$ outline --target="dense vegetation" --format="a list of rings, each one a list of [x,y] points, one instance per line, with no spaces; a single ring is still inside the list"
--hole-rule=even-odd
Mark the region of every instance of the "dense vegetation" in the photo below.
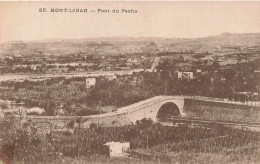
[[[226,98],[230,100],[243,101],[258,101],[258,96],[237,97],[235,93],[244,91],[251,92],[259,92],[259,85],[260,77],[253,73],[258,61],[251,63],[238,64],[233,67],[224,68],[220,69],[218,65],[213,63],[214,68],[209,68],[201,73],[194,74],[195,78],[193,79],[179,79],[176,77],[174,60],[166,60],[159,64],[157,72],[145,72],[135,73],[132,75],[117,76],[117,79],[109,80],[104,77],[98,77],[97,80],[96,86],[86,90],[85,83],[85,79],[81,77],[66,79],[61,77],[35,82],[26,80],[23,82],[1,82],[0,97],[2,99],[16,100],[16,102],[24,102],[27,107],[37,106],[46,109],[45,115],[53,115],[53,110],[60,108],[65,109],[67,115],[74,115],[77,113],[81,113],[86,115],[96,113],[94,112],[86,112],[88,110],[95,111],[102,106],[111,105],[109,106],[121,107],[158,95],[197,95],[213,97]],[[85,112],[80,112],[80,110],[84,110]]]
[[[189,126],[185,125],[177,127],[172,127],[162,126],[159,124],[155,124],[148,120],[142,120],[137,122],[136,125],[132,125],[123,127],[116,127],[106,128],[93,126],[89,129],[82,129],[78,128],[74,129],[74,133],[68,132],[54,132],[56,131],[49,132],[46,128],[37,126],[37,124],[30,122],[20,123],[22,122],[10,119],[4,119],[6,120],[1,120],[0,125],[1,130],[0,134],[0,138],[2,138],[1,144],[15,145],[15,161],[24,161],[27,163],[38,161],[47,161],[60,160],[66,157],[74,157],[79,156],[88,157],[92,157],[96,155],[103,156],[104,159],[108,154],[107,148],[103,144],[110,141],[119,141],[130,142],[131,150],[135,150],[153,148],[162,146],[166,144],[169,152],[178,153],[175,149],[171,150],[169,146],[171,144],[173,149],[177,147],[175,145],[181,142],[194,141],[199,141],[204,139],[213,138],[220,136],[231,136],[232,139],[222,143],[218,142],[218,147],[228,149],[237,147],[246,146],[250,143],[257,143],[259,134],[255,132],[251,132],[247,130],[234,129],[217,125],[205,127],[191,128]],[[193,149],[200,145],[196,144],[193,144]]]

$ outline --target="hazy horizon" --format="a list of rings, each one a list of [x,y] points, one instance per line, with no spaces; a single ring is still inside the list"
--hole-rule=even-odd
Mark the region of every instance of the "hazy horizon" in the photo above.
[[[1,42],[0,43],[17,42],[38,42],[42,41],[57,40],[80,40],[95,39],[104,38],[108,39],[117,38],[137,38],[135,39],[142,38],[147,38],[164,39],[183,39],[181,40],[190,39],[201,39],[209,37],[213,37],[227,34],[234,35],[252,34],[260,34],[260,32],[256,33],[233,33],[225,32],[223,33],[222,33],[214,35],[199,37],[189,37],[191,38],[185,37],[157,37],[147,36],[149,37],[144,36],[140,37],[132,36],[115,36],[101,37],[103,36],[97,37],[93,37],[75,38],[48,38],[32,40],[8,40]]]
[[[246,33],[260,33],[260,2],[0,2],[0,42],[21,41],[31,41],[63,39],[76,39],[99,38],[125,37],[144,38],[169,38],[192,39],[201,38],[219,35],[223,33],[239,34]],[[137,10],[137,13],[120,13],[116,14],[110,13],[62,13],[54,13],[48,12],[44,13],[38,12],[39,8],[86,8],[90,11],[100,9],[130,9]]]

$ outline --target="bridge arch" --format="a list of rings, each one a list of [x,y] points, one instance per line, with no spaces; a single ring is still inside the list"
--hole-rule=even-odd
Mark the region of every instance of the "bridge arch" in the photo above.
[[[160,119],[164,117],[165,116],[185,116],[184,109],[183,110],[184,104],[184,98],[182,97],[168,96],[158,96],[151,98],[138,103],[139,106],[137,108],[130,106],[133,108],[126,111],[128,112],[128,113],[126,117],[131,122],[135,122],[144,118],[149,118],[153,120],[155,122],[161,121]]]
[[[163,104],[162,104],[158,111],[157,110],[157,114],[156,116],[158,120],[162,120],[169,117],[179,116],[181,115],[179,107],[174,103],[172,102],[167,102]]]

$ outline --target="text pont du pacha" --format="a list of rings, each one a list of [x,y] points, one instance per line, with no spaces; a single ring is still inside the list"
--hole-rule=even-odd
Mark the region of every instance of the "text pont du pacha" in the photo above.
[[[94,13],[103,13],[101,14],[110,13],[137,13],[138,11],[134,9],[101,9],[91,10],[83,8],[50,8],[49,10],[46,8],[39,8],[39,12],[43,12],[60,13],[89,13],[87,12]]]

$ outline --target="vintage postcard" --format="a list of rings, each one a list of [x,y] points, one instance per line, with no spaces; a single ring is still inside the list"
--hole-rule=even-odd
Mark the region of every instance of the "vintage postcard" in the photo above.
[[[133,2],[69,1],[60,2],[50,1],[20,1],[18,2],[0,2],[0,163],[34,164],[43,163],[57,164],[120,163],[150,164],[159,163],[190,164],[260,164],[260,2],[176,2],[137,1]]]

